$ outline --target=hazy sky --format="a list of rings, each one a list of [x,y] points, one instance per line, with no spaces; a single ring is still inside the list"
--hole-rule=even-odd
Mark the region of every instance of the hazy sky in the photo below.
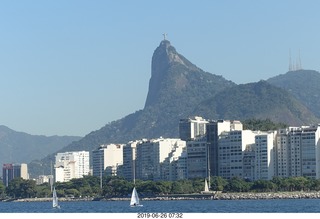
[[[223,77],[238,84],[254,82],[288,72],[289,53],[294,63],[299,57],[299,50],[303,69],[320,70],[320,1],[269,0],[265,1],[249,0],[217,1],[213,0],[191,1],[171,1],[165,0],[157,1],[59,0],[50,1],[36,0],[20,0],[10,1],[0,0],[0,125],[4,125],[14,130],[36,135],[72,135],[83,136],[144,107],[151,75],[151,60],[153,53],[163,38],[163,33],[167,33],[167,38],[178,52],[203,70]]]

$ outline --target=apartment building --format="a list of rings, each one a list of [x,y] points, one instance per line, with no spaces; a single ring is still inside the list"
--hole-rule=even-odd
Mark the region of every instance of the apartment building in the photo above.
[[[10,181],[16,178],[20,177],[24,179],[29,179],[28,169],[27,164],[23,163],[19,164],[13,164],[9,163],[11,164],[3,164],[2,173],[3,182],[6,187],[9,185]]]
[[[97,149],[93,151],[92,152],[92,163],[93,175],[101,177],[99,176],[105,175],[110,176],[114,176],[118,175],[123,164],[123,148],[124,144],[103,144]]]
[[[123,146],[123,162],[122,175],[126,180],[134,182],[136,177],[136,163],[135,165],[136,159],[136,150],[137,144],[140,144],[147,141],[147,139],[140,139],[142,140],[132,141],[129,142]]]
[[[136,178],[143,180],[154,180],[152,181],[165,180],[174,178],[179,175],[173,172],[174,168],[169,166],[177,165],[177,159],[183,155],[183,149],[180,149],[186,147],[186,142],[180,139],[162,138],[153,139],[141,142],[136,145],[136,160],[135,164],[136,170]],[[183,166],[182,163],[178,165]]]
[[[43,184],[44,183],[50,183],[48,184],[53,185],[53,175],[39,175],[37,179],[36,180],[36,184],[39,185]]]
[[[209,159],[208,157],[209,162],[210,176],[217,176],[219,175],[218,170],[219,161],[218,150],[219,149],[218,144],[220,136],[223,132],[228,132],[234,130],[242,130],[243,126],[241,122],[237,120],[209,120],[207,124],[206,125],[206,134],[209,152],[208,153]]]
[[[205,178],[209,177],[209,165],[208,146],[206,137],[200,137],[190,141],[187,141],[187,167],[188,179],[195,178]]]
[[[276,132],[274,131],[266,132],[262,132],[258,131],[255,136],[254,149],[254,171],[253,180],[260,180],[258,179],[266,180],[270,180],[274,177],[275,173],[275,162],[276,164],[275,156],[276,158],[274,149]]]
[[[55,182],[65,182],[69,181],[74,178],[81,178],[86,175],[88,175],[90,171],[89,152],[87,151],[75,151],[71,152],[57,153],[55,157]]]
[[[254,144],[255,140],[255,133],[250,130],[234,130],[227,132],[222,132],[219,139],[218,144],[218,157],[219,161],[218,170],[218,175],[226,179],[230,179],[233,177],[238,177],[243,178],[244,173],[243,168],[243,153],[248,145]]]
[[[312,126],[291,127],[284,129],[279,130],[279,133],[276,138],[276,153],[277,157],[276,168],[276,175],[280,177],[288,177],[303,176],[318,179],[320,178],[320,142],[319,144],[320,132],[319,125],[310,125]]]
[[[246,146],[246,148],[243,152],[243,179],[248,180],[254,180],[255,172],[255,155],[254,144],[250,144]]]
[[[208,121],[199,116],[195,116],[187,119],[180,119],[179,124],[179,137],[180,139],[185,141],[192,140],[198,137],[200,137],[206,135],[206,125],[208,122]]]

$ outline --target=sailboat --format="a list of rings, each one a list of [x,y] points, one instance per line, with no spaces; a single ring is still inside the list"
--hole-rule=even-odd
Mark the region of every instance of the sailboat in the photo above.
[[[130,206],[133,207],[139,207],[144,206],[140,204],[140,202],[138,194],[135,187],[134,186],[132,193],[130,202]]]
[[[53,191],[53,201],[52,205],[53,203],[53,208],[60,208],[60,205],[58,203],[58,199],[57,194],[54,186]]]
[[[205,183],[204,192],[209,192],[209,188],[207,180],[205,178]]]
[[[140,204],[140,200],[136,189],[135,186],[135,160],[133,160],[133,182],[134,186],[131,197],[130,204],[131,207],[141,207],[144,206]]]
[[[201,191],[202,194],[211,194],[215,192],[209,190],[208,181],[205,179],[204,191]]]

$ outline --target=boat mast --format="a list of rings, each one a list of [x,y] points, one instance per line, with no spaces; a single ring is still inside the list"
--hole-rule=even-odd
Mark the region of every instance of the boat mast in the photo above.
[[[207,147],[207,155],[208,165],[207,163],[208,169],[207,167],[208,171],[208,189],[210,190],[211,185],[210,180],[210,160],[209,145],[210,145],[208,142]]]
[[[133,159],[133,181],[135,187],[135,159]]]
[[[54,178],[52,170],[52,159],[50,162],[50,174],[52,177],[52,179],[50,181],[51,192],[52,192],[53,182]],[[51,177],[50,176],[50,178],[51,178]]]
[[[100,156],[100,188],[102,191],[102,168],[101,155]]]

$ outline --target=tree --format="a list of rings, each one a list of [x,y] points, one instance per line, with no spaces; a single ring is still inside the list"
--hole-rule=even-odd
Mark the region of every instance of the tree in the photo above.
[[[178,181],[174,181],[172,184],[172,193],[175,194],[185,194],[192,193],[193,191],[193,186],[192,181],[188,180],[180,180]]]
[[[243,180],[242,178],[238,177],[232,177],[228,182],[227,187],[226,185],[225,190],[229,191],[230,192],[245,192],[249,191],[250,185],[249,187],[249,183]]]
[[[14,178],[14,179],[10,181],[7,188],[6,189],[7,194],[12,197],[17,198],[30,198],[35,197],[37,191],[36,188],[36,184],[34,180],[26,180],[22,178]]]
[[[251,185],[251,190],[255,191],[256,192],[268,192],[275,191],[277,187],[276,186],[272,181],[266,180],[256,180],[258,181],[254,181],[252,187]]]
[[[172,186],[172,182],[170,181],[162,181],[160,182],[156,182],[156,186],[159,194],[169,194],[171,192]]]
[[[6,192],[5,194],[6,188],[2,181],[0,181],[0,198],[4,198],[6,194]]]
[[[218,191],[223,191],[225,186],[228,184],[227,180],[219,176],[215,176],[211,178],[211,182],[210,184],[211,190]]]
[[[73,188],[74,189],[69,189],[65,190],[65,196],[70,196],[73,197],[71,196],[76,197],[80,197],[80,193],[77,189]]]

